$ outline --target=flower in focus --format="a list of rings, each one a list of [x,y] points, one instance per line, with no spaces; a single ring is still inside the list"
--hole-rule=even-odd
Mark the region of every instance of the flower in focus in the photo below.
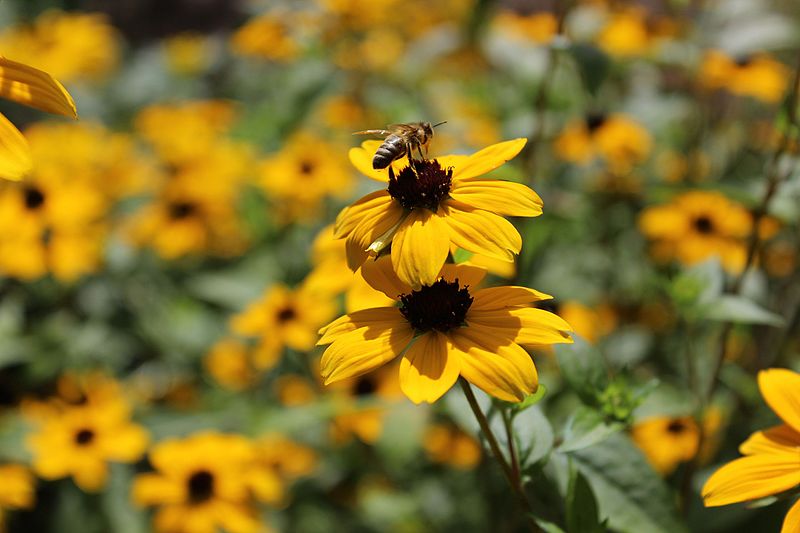
[[[108,462],[131,463],[137,461],[145,452],[149,439],[146,431],[140,426],[130,422],[130,407],[121,403],[110,403],[97,405],[87,404],[63,407],[51,416],[41,419],[38,431],[28,436],[26,445],[33,456],[32,466],[37,475],[46,479],[56,479],[72,476],[76,484],[86,492],[95,492],[104,487],[109,473]]]
[[[259,356],[264,361],[277,360],[285,347],[302,352],[311,350],[314,346],[319,328],[334,316],[336,308],[333,300],[328,296],[310,291],[303,287],[293,290],[283,285],[275,285],[265,291],[260,299],[252,303],[244,310],[231,318],[230,325],[233,332],[244,337],[258,338],[262,342],[258,349],[265,351]]]
[[[270,469],[258,467],[256,451],[251,441],[240,435],[203,432],[181,439],[169,439],[154,446],[149,453],[149,460],[156,472],[140,474],[135,478],[132,489],[132,500],[138,506],[158,506],[153,522],[154,530],[160,533],[208,533],[220,528],[231,533],[255,533],[260,531],[260,522],[254,506],[254,498],[267,503],[278,503],[283,496],[284,488],[280,478]]]
[[[35,481],[33,475],[27,467],[20,464],[0,464],[0,507],[0,531],[4,531],[4,521],[6,511],[10,510],[31,508],[35,500]]]
[[[18,62],[0,56],[0,97],[48,112],[77,118],[75,106],[72,98],[63,86],[48,73]],[[32,159],[26,139],[7,118],[0,113],[0,179],[19,180],[29,173],[33,166]]]
[[[321,373],[326,384],[362,375],[400,356],[400,385],[403,393],[416,403],[435,401],[451,388],[460,375],[492,396],[506,401],[519,402],[538,388],[538,377],[532,359],[521,345],[543,345],[571,342],[569,324],[554,314],[530,307],[532,303],[551,297],[526,287],[500,287],[475,290],[486,273],[482,268],[445,264],[434,282],[413,288],[399,279],[387,258],[365,263],[364,277],[372,285],[397,301],[400,306],[369,309],[348,314],[336,320],[321,330],[320,345],[330,344],[322,356]]]
[[[657,260],[665,261],[676,259],[686,265],[692,265],[711,257],[719,257],[725,269],[733,273],[740,272],[746,261],[746,239],[752,231],[753,222],[751,214],[742,206],[719,193],[711,191],[690,191],[675,198],[671,203],[646,208],[640,216],[638,224],[640,229],[645,236],[655,241],[652,251]],[[777,232],[777,222],[773,219],[763,219],[759,230],[765,239]]]
[[[765,54],[748,55],[737,57],[731,57],[719,50],[708,50],[705,55],[700,67],[699,80],[702,86],[711,90],[725,90],[735,95],[752,97],[767,103],[776,103],[781,100],[789,80],[789,71],[784,65]]]
[[[71,13],[55,10],[44,11],[31,25],[22,25],[11,27],[0,33],[0,50],[7,56],[39,68],[64,81],[71,81],[83,78],[96,80],[104,77],[116,67],[119,59],[119,34],[102,13]]]
[[[554,149],[559,158],[580,165],[587,165],[598,159],[604,160],[612,172],[620,174],[628,173],[636,163],[640,163],[648,157],[652,144],[651,136],[643,127],[624,115],[618,114],[589,114],[582,120],[569,123],[554,142]]]
[[[752,434],[738,449],[744,456],[723,466],[713,473],[702,488],[702,497],[706,506],[719,506],[759,499],[789,491],[800,485],[800,458],[798,454],[800,443],[800,374],[784,369],[769,369],[758,373],[758,385],[764,400],[784,423]],[[792,533],[800,530],[800,499],[791,506],[784,520],[782,533]]]
[[[452,466],[459,469],[469,470],[475,467],[481,460],[481,444],[472,436],[453,425],[447,424],[432,424],[425,433],[423,445],[427,455],[432,461]]]
[[[348,266],[355,271],[370,255],[375,256],[391,245],[391,258],[395,271],[404,283],[413,287],[433,285],[453,245],[478,254],[510,261],[521,250],[522,242],[519,233],[503,216],[535,217],[542,213],[542,201],[534,191],[523,184],[481,177],[516,156],[527,142],[524,138],[492,145],[470,156],[452,155],[428,161],[416,161],[404,167],[396,161],[387,170],[372,170],[372,157],[380,142],[366,142],[350,151],[351,162],[365,175],[388,184],[387,189],[371,193],[343,210],[336,219],[335,237],[346,238]]]
[[[318,218],[322,211],[322,200],[327,196],[348,197],[353,185],[352,173],[345,159],[336,155],[341,151],[325,141],[310,133],[300,133],[292,137],[286,144],[281,151],[263,161],[260,166],[258,183],[263,188],[272,204],[272,208],[283,221],[310,220]]]

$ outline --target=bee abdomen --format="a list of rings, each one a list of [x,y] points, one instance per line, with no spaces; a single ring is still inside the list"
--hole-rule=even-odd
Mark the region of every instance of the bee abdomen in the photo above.
[[[396,135],[390,135],[377,150],[373,159],[373,169],[383,169],[387,167],[395,160],[401,157],[405,154],[406,148],[405,143],[402,138]]]

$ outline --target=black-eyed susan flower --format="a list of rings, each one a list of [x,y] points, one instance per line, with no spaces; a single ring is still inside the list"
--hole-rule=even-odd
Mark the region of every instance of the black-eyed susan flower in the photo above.
[[[548,295],[523,287],[500,287],[475,290],[485,273],[482,268],[446,264],[433,282],[413,288],[399,279],[387,258],[366,263],[364,276],[372,285],[397,301],[398,306],[369,309],[348,314],[336,320],[321,330],[320,345],[330,344],[322,356],[321,372],[326,384],[362,375],[400,356],[400,387],[414,403],[437,401],[461,376],[489,394],[505,401],[520,401],[538,388],[538,377],[532,358],[520,345],[545,345],[571,342],[570,327],[564,320],[549,312],[531,307],[534,302],[549,299]]]
[[[18,62],[0,56],[0,97],[48,112],[73,117],[77,116],[74,102],[64,87],[48,73]],[[19,180],[31,170],[33,163],[25,137],[19,131],[6,117],[0,114],[0,178],[15,180]]]
[[[738,449],[744,456],[721,467],[708,479],[701,490],[705,506],[719,506],[759,499],[784,493],[800,486],[800,413],[800,374],[784,369],[769,369],[758,374],[758,386],[765,401],[784,423],[752,434]],[[793,533],[800,530],[800,501],[796,501],[791,507],[784,520],[782,533]]]
[[[598,159],[604,161],[611,171],[620,174],[629,173],[633,166],[644,161],[651,151],[652,139],[646,129],[625,115],[619,114],[604,114],[590,113],[582,120],[572,122],[567,125],[554,142],[554,150],[558,157],[573,164],[587,165]]]
[[[246,343],[234,338],[225,338],[214,344],[204,358],[203,363],[206,370],[217,383],[227,389],[235,391],[244,390],[254,383],[258,375],[252,359],[250,346]]]
[[[558,34],[558,20],[553,12],[547,11],[541,11],[524,14],[509,10],[501,10],[493,20],[493,24],[500,32],[538,44],[547,44]]]
[[[663,475],[669,475],[680,463],[692,460],[697,453],[699,442],[699,430],[693,418],[686,416],[677,417],[664,416],[649,418],[635,424],[632,429],[631,435],[634,441],[644,453],[655,470]]]
[[[558,305],[558,313],[565,321],[571,325],[575,333],[588,342],[593,343],[612,332],[617,324],[617,314],[609,304],[601,304],[591,307],[576,301],[566,301]]]
[[[130,411],[127,405],[111,403],[98,405],[86,404],[74,406],[66,406],[40,421],[40,429],[27,437],[27,446],[33,457],[32,466],[37,475],[46,479],[57,479],[71,476],[81,489],[91,492],[99,490],[105,486],[109,472],[108,462],[132,463],[141,458],[146,449],[149,438],[145,429],[130,421]]]
[[[269,60],[282,63],[292,61],[301,51],[300,44],[292,31],[297,27],[285,15],[276,13],[267,13],[251,19],[236,31],[230,39],[230,47],[235,54]],[[298,21],[295,16],[293,22]]]
[[[26,509],[33,506],[35,499],[35,479],[29,468],[20,464],[8,463],[10,464],[0,464],[0,531],[4,531],[5,514],[10,510],[21,509]]]
[[[136,505],[158,507],[153,520],[154,530],[160,533],[207,533],[222,529],[231,533],[257,533],[262,526],[255,508],[256,499],[268,503],[277,503],[283,498],[284,488],[281,479],[270,469],[258,466],[256,450],[250,440],[240,435],[204,431],[182,439],[169,439],[155,445],[149,453],[149,460],[156,472],[140,474],[135,478],[132,489],[132,499]]]
[[[391,259],[395,270],[403,282],[414,287],[433,285],[453,245],[478,254],[510,261],[521,250],[522,242],[518,230],[504,216],[539,216],[542,212],[542,201],[534,191],[519,183],[480,177],[516,156],[526,143],[526,139],[515,139],[490,146],[472,155],[451,155],[432,160],[419,161],[403,166],[403,162],[395,162],[386,170],[373,170],[371,160],[379,143],[369,141],[350,151],[351,162],[367,176],[388,184],[387,189],[373,192],[343,210],[337,218],[335,232],[336,238],[346,238],[348,264],[354,271],[370,256],[379,254],[391,245]]]
[[[119,60],[120,38],[114,27],[110,24],[106,15],[99,13],[73,13],[56,10],[48,10],[43,13],[31,24],[13,26],[0,33],[0,48],[3,54],[41,69],[64,81],[79,79],[94,79],[103,78],[115,68]]]
[[[604,25],[596,37],[596,42],[599,47],[610,55],[627,58],[646,55],[656,49],[663,40],[674,35],[677,27],[674,21],[662,16],[657,16],[648,12],[640,6],[634,6],[616,10],[608,14]]]
[[[781,63],[763,53],[733,57],[719,50],[710,50],[706,53],[700,66],[699,81],[703,87],[713,90],[724,90],[736,95],[751,97],[769,103],[776,103],[782,98],[789,80],[789,69]]]
[[[449,465],[455,468],[467,470],[474,468],[481,461],[481,446],[477,439],[454,425],[438,423],[432,425],[427,429],[423,438],[423,446],[427,455],[431,461],[438,463]]]
[[[254,441],[256,460],[259,465],[273,471],[285,482],[309,475],[315,470],[318,464],[318,458],[316,452],[309,447],[291,440],[283,435],[276,433],[269,433],[259,437]]]
[[[645,236],[654,241],[652,252],[657,260],[666,261],[675,259],[684,264],[691,265],[712,257],[718,257],[727,271],[740,272],[746,262],[746,238],[751,234],[753,223],[752,215],[741,205],[714,191],[690,191],[677,197],[667,204],[648,207],[641,213],[638,224]],[[763,219],[759,230],[764,238],[773,235],[777,229],[777,222],[772,219]]]

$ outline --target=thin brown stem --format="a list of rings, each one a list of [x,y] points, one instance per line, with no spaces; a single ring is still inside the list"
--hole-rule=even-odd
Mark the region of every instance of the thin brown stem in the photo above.
[[[509,483],[526,515],[531,531],[535,533],[543,531],[534,520],[531,505],[526,495],[519,476],[515,477],[511,467],[503,455],[499,444],[495,436],[490,427],[488,420],[482,410],[468,382],[460,377],[459,382],[472,411],[476,418],[483,434],[496,460],[500,465]]]
[[[501,413],[506,433],[508,450],[509,452],[511,473],[512,473],[515,483],[519,484],[521,479],[521,470],[515,443],[513,432],[512,420],[507,410],[503,409]]]

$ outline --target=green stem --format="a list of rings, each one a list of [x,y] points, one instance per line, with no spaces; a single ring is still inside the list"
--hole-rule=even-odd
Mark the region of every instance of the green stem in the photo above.
[[[531,532],[538,533],[542,531],[535,521],[530,503],[526,495],[522,485],[520,476],[515,476],[511,467],[503,455],[499,444],[495,436],[490,427],[488,420],[482,410],[468,382],[464,378],[459,378],[459,382],[472,411],[476,418],[483,434],[488,443],[493,454],[496,460],[500,465],[508,481],[527,517]]]

